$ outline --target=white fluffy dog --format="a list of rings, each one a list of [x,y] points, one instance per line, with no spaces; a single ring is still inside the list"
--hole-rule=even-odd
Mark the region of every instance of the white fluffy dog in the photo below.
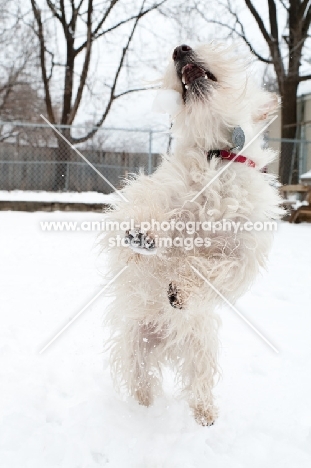
[[[262,137],[247,145],[268,122],[279,103],[277,96],[257,88],[247,69],[247,63],[236,55],[233,48],[218,44],[209,44],[193,49],[185,45],[177,47],[162,81],[162,89],[173,91],[180,101],[173,117],[174,153],[163,157],[163,162],[152,176],[141,174],[128,181],[114,207],[106,216],[115,230],[103,232],[102,246],[108,254],[111,280],[127,265],[111,286],[112,301],[106,318],[110,328],[111,369],[116,386],[124,389],[141,404],[149,406],[161,389],[161,368],[168,365],[174,370],[183,393],[193,411],[195,419],[202,425],[212,425],[217,415],[212,393],[217,375],[218,333],[219,320],[215,310],[224,303],[218,292],[232,303],[250,287],[261,266],[265,265],[272,239],[272,233],[255,230],[219,229],[219,223],[263,222],[280,217],[279,197],[268,176],[259,171],[276,157],[271,150],[262,148]],[[237,157],[238,150],[243,147],[244,137],[246,149]],[[221,171],[228,163],[228,158],[235,158],[225,170]]]

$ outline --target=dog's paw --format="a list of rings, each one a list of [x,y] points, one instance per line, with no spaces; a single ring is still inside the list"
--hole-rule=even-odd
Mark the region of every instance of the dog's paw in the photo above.
[[[174,282],[169,283],[169,288],[167,292],[169,301],[171,306],[174,308],[182,309],[183,307],[183,299],[181,291]]]
[[[126,235],[125,238],[129,246],[136,252],[142,254],[148,255],[156,253],[156,248],[155,239],[152,233],[149,232],[145,233],[138,229],[133,229],[135,230],[126,231]]]
[[[207,409],[197,408],[194,409],[194,418],[196,422],[200,425],[205,426],[212,426],[217,418],[218,414],[217,408],[211,407]]]
[[[153,399],[150,391],[145,390],[141,389],[137,389],[135,392],[135,397],[137,401],[139,404],[140,405],[148,407],[152,405],[153,401]]]

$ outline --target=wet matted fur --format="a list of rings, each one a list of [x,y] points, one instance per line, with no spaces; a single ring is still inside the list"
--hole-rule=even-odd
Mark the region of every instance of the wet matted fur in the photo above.
[[[216,292],[193,271],[192,265],[232,303],[249,289],[260,268],[265,265],[273,236],[272,232],[244,231],[220,231],[207,233],[201,228],[191,234],[174,229],[155,232],[157,236],[171,239],[209,236],[210,242],[198,247],[158,247],[155,254],[146,256],[128,247],[115,245],[116,236],[125,237],[125,229],[103,232],[101,241],[109,265],[109,278],[113,278],[125,265],[129,266],[110,286],[112,300],[105,318],[112,334],[109,343],[112,375],[117,388],[123,389],[144,405],[150,405],[161,390],[161,368],[168,365],[175,371],[182,393],[188,401],[197,421],[204,425],[212,425],[218,414],[213,399],[213,387],[218,374],[218,332],[219,320],[216,310],[223,302]],[[174,153],[164,156],[161,164],[151,176],[142,174],[129,180],[122,191],[128,202],[120,198],[106,215],[106,220],[121,223],[132,219],[138,222],[204,221],[263,222],[280,217],[279,196],[273,185],[273,178],[259,171],[276,157],[273,151],[262,147],[262,137],[255,140],[242,154],[256,163],[254,168],[242,163],[235,162],[209,185],[195,200],[190,202],[227,162],[215,157],[207,159],[207,151],[215,149],[227,149],[232,147],[231,136],[234,128],[240,126],[244,131],[247,143],[266,125],[279,103],[277,96],[260,89],[254,82],[248,69],[248,60],[239,58],[233,47],[214,43],[194,48],[176,49],[162,81],[162,88],[180,93],[181,103],[173,119],[172,131],[175,143]]]

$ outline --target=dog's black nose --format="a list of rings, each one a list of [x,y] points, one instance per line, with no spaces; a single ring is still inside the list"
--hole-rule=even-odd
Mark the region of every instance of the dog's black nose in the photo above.
[[[189,46],[184,44],[175,48],[172,56],[173,60],[178,60],[184,57],[187,53],[191,51],[193,49]]]

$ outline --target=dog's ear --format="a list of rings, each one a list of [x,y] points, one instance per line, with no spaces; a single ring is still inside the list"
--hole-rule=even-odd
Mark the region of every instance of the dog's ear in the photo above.
[[[280,104],[280,100],[279,96],[275,93],[271,93],[266,92],[265,91],[263,96],[261,94],[261,98],[263,97],[260,104],[259,107],[255,113],[253,117],[254,121],[257,122],[264,120],[268,118],[276,111]]]

